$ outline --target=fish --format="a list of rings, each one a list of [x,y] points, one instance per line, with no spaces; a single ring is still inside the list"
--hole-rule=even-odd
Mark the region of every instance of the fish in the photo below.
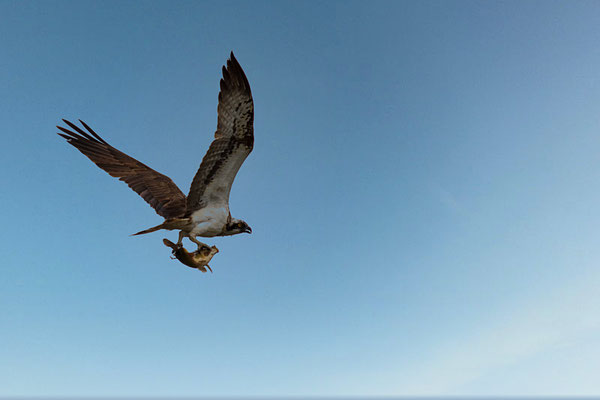
[[[216,246],[210,247],[206,246],[199,250],[193,252],[189,252],[181,245],[177,245],[165,238],[163,242],[166,246],[172,248],[172,259],[176,259],[185,265],[192,268],[197,269],[205,273],[207,269],[213,272],[208,264],[214,255],[218,253],[219,251]]]

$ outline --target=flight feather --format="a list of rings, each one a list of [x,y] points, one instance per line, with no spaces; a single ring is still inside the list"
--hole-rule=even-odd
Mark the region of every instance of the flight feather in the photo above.
[[[80,120],[80,122],[87,131],[86,132],[74,124],[63,119],[64,123],[68,125],[72,130],[57,126],[63,133],[58,133],[99,167],[111,175],[123,181],[146,201],[155,210],[157,214],[167,219],[181,217],[186,213],[186,197],[170,178],[156,171],[108,144],[86,124]]]
[[[226,66],[222,68],[223,77],[220,81],[220,90],[218,98],[218,119],[215,137],[202,161],[198,170],[192,182],[187,199],[187,214],[202,208],[211,205],[228,207],[230,190],[236,175],[242,164],[252,150],[254,142],[253,128],[254,106],[249,83],[246,76],[232,52]]]

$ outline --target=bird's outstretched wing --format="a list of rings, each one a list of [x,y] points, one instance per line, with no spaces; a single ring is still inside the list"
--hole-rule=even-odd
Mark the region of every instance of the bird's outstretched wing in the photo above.
[[[71,122],[63,119],[64,123],[68,125],[74,131],[58,126],[56,127],[64,133],[58,133],[99,167],[111,175],[123,181],[155,209],[156,213],[167,219],[184,216],[186,209],[186,197],[170,178],[161,174],[142,163],[109,145],[86,124],[82,120],[78,120],[88,132],[84,131]]]
[[[215,205],[228,206],[230,190],[237,173],[242,164],[252,150],[254,141],[253,130],[253,121],[254,107],[249,83],[240,65],[232,53],[227,63],[227,67],[223,67],[223,77],[220,81],[220,89],[218,107],[218,122],[215,137],[202,161],[200,166],[192,182],[187,199],[187,210],[188,214],[207,205]]]

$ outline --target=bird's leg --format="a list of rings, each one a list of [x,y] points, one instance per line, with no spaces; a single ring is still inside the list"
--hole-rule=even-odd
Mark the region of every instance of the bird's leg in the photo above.
[[[182,231],[180,231],[179,234],[178,240],[176,244],[177,247],[182,247],[182,241],[185,236],[186,238],[186,234]]]
[[[194,237],[190,235],[190,236],[187,237],[194,243],[197,244],[198,248],[198,251],[201,251],[202,249],[206,249],[210,250],[210,247],[204,243],[203,243],[199,241]]]

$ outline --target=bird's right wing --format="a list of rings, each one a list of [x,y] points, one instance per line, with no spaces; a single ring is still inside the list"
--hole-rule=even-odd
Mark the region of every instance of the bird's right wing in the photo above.
[[[218,119],[215,137],[202,161],[200,166],[192,182],[187,199],[187,212],[190,213],[203,207],[215,205],[228,207],[230,191],[237,172],[253,148],[254,140],[253,128],[254,106],[249,83],[247,77],[232,52],[226,66],[222,68],[223,77],[220,81],[220,90],[218,98]]]
[[[87,133],[72,123],[62,119],[74,131],[58,126],[56,127],[64,133],[58,133],[99,167],[114,177],[118,178],[128,184],[128,186],[141,196],[150,206],[154,208],[157,214],[167,219],[181,217],[186,213],[186,197],[170,178],[154,170],[142,163],[109,145],[86,124],[80,120]]]

